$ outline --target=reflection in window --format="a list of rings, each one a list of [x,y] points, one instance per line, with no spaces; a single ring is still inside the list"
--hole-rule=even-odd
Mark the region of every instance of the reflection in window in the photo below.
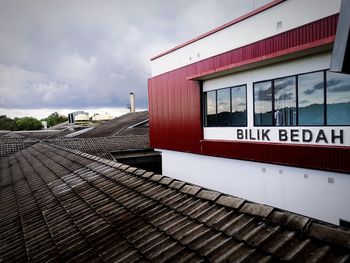
[[[327,102],[327,125],[350,125],[350,76],[342,74],[336,73],[327,72],[327,77],[326,75],[327,83],[327,96],[326,94]]]
[[[220,126],[230,126],[230,110],[231,112],[230,105],[230,88],[225,88],[227,89],[221,89],[217,91],[217,106],[218,110],[217,121],[218,121],[217,125]]]
[[[296,77],[288,77],[286,78],[276,79],[274,82],[274,111],[275,109],[274,116],[274,122],[276,126],[287,126],[296,125]]]
[[[244,85],[242,86],[235,87],[231,89],[232,105],[232,125],[235,126],[246,126],[247,124],[247,115],[246,94],[246,86]]]
[[[324,125],[324,72],[315,72],[313,73],[305,74],[298,76],[298,125]]]
[[[205,101],[206,99],[206,108],[205,121],[205,125],[209,127],[216,126],[217,122],[216,117],[216,91],[211,91],[206,93],[205,92],[206,96]]]
[[[271,80],[266,82],[254,83],[254,105],[255,109],[254,116],[254,124],[257,126],[266,126],[264,125],[270,126],[273,124],[272,111],[272,84]]]

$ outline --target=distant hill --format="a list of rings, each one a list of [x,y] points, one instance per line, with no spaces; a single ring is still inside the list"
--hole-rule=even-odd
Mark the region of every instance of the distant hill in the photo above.
[[[348,103],[327,104],[327,125],[350,125],[350,102],[346,102]],[[313,104],[306,107],[299,108],[299,125],[324,125],[324,105],[320,104]]]

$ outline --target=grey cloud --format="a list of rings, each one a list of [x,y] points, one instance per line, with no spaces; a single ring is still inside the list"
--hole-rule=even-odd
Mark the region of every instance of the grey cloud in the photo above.
[[[266,101],[271,101],[272,99],[272,87],[270,86],[269,88],[257,91],[255,91],[255,95],[259,100]]]
[[[284,94],[281,94],[278,98],[278,100],[282,100],[284,101],[289,100],[293,100],[294,98],[295,100],[294,95],[293,93],[288,93]]]
[[[303,100],[298,103],[300,104],[308,104],[311,102],[308,100]]]
[[[331,79],[327,81],[327,87],[335,86],[339,84],[344,82],[344,80],[342,79]]]
[[[318,82],[320,83],[315,84],[312,88],[308,89],[303,92],[306,95],[310,95],[317,91],[318,90],[320,90],[324,88],[324,83],[322,82]]]
[[[276,81],[275,84],[275,89],[278,90],[283,89],[293,84],[294,86],[295,84],[295,78],[290,78],[290,77],[288,78],[284,78],[286,79]],[[276,83],[277,81],[277,85]]]
[[[147,80],[150,76],[149,59],[155,55],[237,17],[251,10],[252,3],[238,0],[222,0],[219,5],[216,0],[172,1],[151,0],[135,1],[137,0],[124,1],[108,0],[102,1],[82,0],[70,1],[66,0],[60,1],[46,0],[22,1],[18,0],[6,1],[0,0],[0,87],[1,91],[0,108],[83,107],[124,107],[128,102],[128,95],[131,90],[136,94],[136,102],[139,107],[147,107]],[[270,0],[255,0],[256,8]]]
[[[328,88],[328,90],[326,91],[331,92],[350,92],[350,86],[348,85],[340,85],[342,86],[339,86]]]
[[[219,102],[219,106],[222,107],[226,107],[227,106],[231,104],[228,102]]]

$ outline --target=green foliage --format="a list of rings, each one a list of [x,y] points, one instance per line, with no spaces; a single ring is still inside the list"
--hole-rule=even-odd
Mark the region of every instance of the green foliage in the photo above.
[[[17,129],[16,125],[16,121],[10,118],[9,118],[5,115],[0,115],[0,130],[10,130],[12,131]]]
[[[48,127],[51,127],[66,121],[69,119],[66,116],[60,115],[56,112],[55,112],[51,114],[46,118],[42,120],[45,121],[47,121]]]
[[[16,123],[18,130],[38,130],[42,129],[42,123],[38,120],[32,117],[25,117],[21,118],[18,118],[16,122]]]
[[[5,115],[0,115],[0,130],[9,130],[13,131],[20,130],[37,130],[42,129],[42,125],[41,121],[37,120],[36,118],[30,117],[17,118],[17,117],[13,119],[9,118]],[[48,126],[50,127],[66,121],[69,119],[66,116],[60,115],[56,112],[55,112],[51,114],[46,118],[42,120],[47,122]]]

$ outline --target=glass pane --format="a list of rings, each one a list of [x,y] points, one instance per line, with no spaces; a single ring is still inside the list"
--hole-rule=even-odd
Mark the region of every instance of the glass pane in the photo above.
[[[324,125],[324,81],[323,72],[314,72],[316,73],[303,74],[298,77],[298,115],[299,125]]]
[[[246,126],[247,124],[247,120],[246,99],[246,86],[239,86],[231,89],[232,95],[232,125],[235,126]]]
[[[273,123],[272,112],[272,84],[271,80],[266,82],[256,83],[254,85],[254,105],[255,109],[254,116],[254,124],[257,126],[272,125]]]
[[[217,91],[217,98],[218,116],[218,126],[230,126],[230,89],[228,88],[224,89],[221,89]]]
[[[326,95],[327,101],[327,125],[350,125],[350,76],[348,75],[336,73],[327,72],[327,97]]]
[[[284,78],[278,79],[274,81],[274,95],[275,105],[274,120],[276,126],[287,126],[296,125],[296,82],[295,77],[288,77]]]
[[[211,91],[206,93],[206,126],[210,127],[212,126],[216,126],[216,91]]]

